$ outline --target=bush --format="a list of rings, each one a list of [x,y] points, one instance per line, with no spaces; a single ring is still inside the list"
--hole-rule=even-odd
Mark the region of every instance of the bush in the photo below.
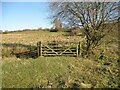
[[[50,29],[50,32],[58,32],[58,30],[56,29]]]

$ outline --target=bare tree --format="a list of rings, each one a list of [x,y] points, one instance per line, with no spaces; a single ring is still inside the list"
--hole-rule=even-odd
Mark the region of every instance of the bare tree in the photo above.
[[[109,24],[117,19],[118,19],[118,13],[117,9],[118,3],[116,2],[54,2],[50,5],[52,12],[53,10],[53,18],[57,17],[61,18],[62,21],[67,22],[71,27],[73,26],[82,27],[84,30],[84,34],[86,37],[86,52],[87,50],[89,54],[89,51],[98,45],[99,45],[100,40],[111,30],[113,26],[109,26],[111,25]],[[106,28],[107,26],[107,30]]]

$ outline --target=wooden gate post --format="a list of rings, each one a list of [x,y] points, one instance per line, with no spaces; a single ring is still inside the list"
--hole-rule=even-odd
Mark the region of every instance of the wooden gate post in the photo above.
[[[80,48],[80,43],[79,41],[78,48],[78,54],[80,57],[80,53],[81,47]]]
[[[79,50],[79,44],[77,44],[77,47],[76,50],[77,48],[76,52],[77,50],[76,55],[78,58]]]
[[[37,43],[37,47],[38,57],[41,56],[42,56],[42,45],[41,41]]]
[[[42,42],[40,40],[40,56],[42,56]]]
[[[81,56],[83,51],[82,46],[83,42],[81,42],[80,45],[80,54]]]
[[[38,58],[40,54],[39,49],[39,42],[37,42],[37,50]]]

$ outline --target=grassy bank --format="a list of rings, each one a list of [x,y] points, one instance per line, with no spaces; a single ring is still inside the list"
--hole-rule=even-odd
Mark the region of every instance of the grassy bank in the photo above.
[[[71,88],[75,87],[82,88],[90,87],[99,88],[116,88],[120,85],[118,85],[119,80],[118,73],[118,60],[109,59],[107,60],[94,60],[71,57],[40,57],[36,59],[29,59],[25,60],[21,59],[18,59],[14,57],[12,58],[13,57],[9,58],[5,58],[3,62],[2,61],[3,65],[3,88],[33,88],[37,87],[42,88],[57,88],[55,87],[62,88]]]

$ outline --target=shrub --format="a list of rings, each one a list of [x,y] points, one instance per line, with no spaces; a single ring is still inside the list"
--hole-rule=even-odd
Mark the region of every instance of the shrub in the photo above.
[[[56,29],[50,29],[50,32],[58,32],[58,30]]]

